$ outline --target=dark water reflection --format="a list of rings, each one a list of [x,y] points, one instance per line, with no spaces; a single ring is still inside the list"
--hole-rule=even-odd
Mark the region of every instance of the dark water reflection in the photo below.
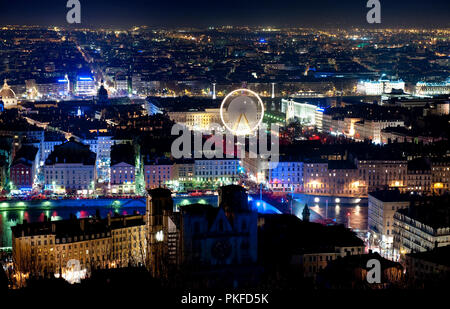
[[[69,219],[72,214],[79,218],[86,218],[91,216],[95,216],[98,210],[103,219],[109,214],[130,215],[135,213],[140,214],[145,214],[145,199],[129,200],[125,199],[119,200],[97,199],[94,201],[91,200],[88,207],[88,201],[79,201],[80,204],[58,205],[59,201],[45,201],[40,204],[35,204],[31,206],[24,202],[10,201],[12,202],[4,202],[0,204],[0,247],[11,247],[12,242],[11,233],[11,227],[23,223],[23,219],[28,222],[43,222],[47,216],[53,221],[58,220]],[[209,204],[217,207],[218,196],[211,195],[194,197],[189,196],[183,197],[174,197],[174,211],[182,206],[194,203]]]
[[[329,218],[327,219],[335,220],[337,224],[342,224],[353,229],[363,230],[367,230],[368,226],[368,209],[367,205],[329,205],[328,207],[325,205],[312,205],[308,206],[311,212],[310,221],[317,222]],[[300,203],[295,203],[294,208],[295,213],[300,219],[303,216],[301,215],[304,205]]]
[[[98,207],[72,206],[70,207],[36,207],[24,209],[6,210],[0,210],[0,247],[10,247],[12,242],[11,237],[11,227],[23,222],[24,219],[30,222],[43,222],[46,217],[55,220],[69,219],[71,214],[75,215],[79,218],[93,217],[98,209],[102,218],[106,217],[108,213],[112,215],[116,213],[122,215],[129,215],[134,213],[145,214],[145,206],[125,207],[116,207],[106,206]],[[367,217],[368,213],[367,204],[362,204],[358,206],[355,205],[343,204],[338,207],[335,205],[310,205],[311,217],[311,221],[318,221],[326,218],[335,220],[338,224],[350,225],[352,229],[366,230],[368,223]],[[174,204],[178,206],[188,205],[194,202],[217,204],[217,197],[200,198],[174,198]],[[301,214],[304,204],[297,202],[293,205],[293,211],[298,217],[302,218]]]

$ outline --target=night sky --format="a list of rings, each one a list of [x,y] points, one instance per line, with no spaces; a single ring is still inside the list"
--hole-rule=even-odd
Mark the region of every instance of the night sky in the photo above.
[[[293,26],[360,26],[373,27],[365,21],[367,11],[366,4],[367,0],[315,0],[311,1],[297,0],[238,0],[226,0],[222,1],[212,0],[150,0],[146,1],[128,0],[80,0],[82,7],[82,26],[94,27],[105,26],[126,27],[136,25],[163,26],[209,26],[232,25]],[[381,0],[382,23],[380,27],[405,27],[409,26],[424,27],[450,27],[450,0]],[[53,25],[66,25],[66,0],[0,0],[0,24]]]

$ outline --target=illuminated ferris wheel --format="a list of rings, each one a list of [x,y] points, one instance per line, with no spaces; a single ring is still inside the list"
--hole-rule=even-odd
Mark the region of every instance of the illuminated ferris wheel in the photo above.
[[[226,96],[223,100],[220,109],[220,113],[221,119],[225,127],[231,132],[236,135],[247,135],[257,130],[261,123],[264,115],[264,106],[262,101],[258,94],[251,90],[242,88],[233,91]]]

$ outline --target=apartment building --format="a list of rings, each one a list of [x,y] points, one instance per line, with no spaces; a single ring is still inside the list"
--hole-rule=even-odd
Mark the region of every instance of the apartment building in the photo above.
[[[239,159],[220,159],[210,160],[200,159],[196,159],[194,164],[195,168],[195,176],[198,181],[205,181],[207,182],[218,183],[219,185],[232,183],[233,179],[237,179],[239,171],[238,172],[239,163]]]
[[[412,160],[408,162],[407,173],[407,191],[420,193],[423,194],[430,194],[432,189],[432,174],[431,163],[429,159],[423,158],[418,158]]]
[[[368,202],[368,229],[370,233],[371,245],[375,244],[380,248],[382,253],[393,254],[392,250],[394,230],[394,215],[397,210],[409,207],[410,201],[410,194],[403,194],[398,190],[380,190],[369,193]]]
[[[45,220],[41,222],[19,224],[12,228],[12,237],[13,259],[15,270],[25,277],[29,275],[43,277],[57,276],[70,280],[78,280],[89,275],[92,269],[101,269],[119,267],[131,265],[141,265],[145,263],[146,249],[145,227],[143,216],[137,215],[112,217],[108,215],[105,219],[95,218],[88,218],[78,219],[74,217],[68,220],[54,221]]]
[[[174,166],[173,162],[167,159],[158,159],[154,160],[146,160],[144,163],[144,178],[146,189],[152,189],[157,187],[164,186],[170,181],[173,180],[173,172]]]
[[[340,196],[362,196],[365,194],[366,190],[362,182],[357,168],[354,162],[347,160],[332,160],[328,161],[324,160],[317,160],[314,162],[305,162],[303,165],[303,183],[304,193],[312,194]]]
[[[136,158],[134,146],[130,144],[119,144],[113,146],[111,152],[111,159],[110,172],[111,178],[110,185],[112,194],[130,194],[136,192],[136,177],[137,175]]]
[[[274,191],[285,192],[298,192],[302,190],[303,186],[303,162],[285,161],[281,161],[277,163],[269,162],[269,169],[267,173],[267,184],[270,189]]]
[[[90,151],[89,146],[83,144],[72,140],[59,145],[55,146],[53,151],[46,160],[43,168],[44,174],[44,181],[45,189],[53,192],[62,194],[69,191],[86,194],[93,191],[95,188],[96,173],[95,166],[96,156],[94,152]]]
[[[440,197],[423,197],[412,202],[409,208],[401,209],[396,212],[394,216],[394,247],[402,256],[407,253],[428,251],[438,247],[450,245],[450,211],[448,207],[450,201],[448,196],[442,196]]]
[[[431,175],[432,187],[431,189],[433,194],[441,195],[449,192],[450,186],[450,160],[443,158],[441,159],[433,158],[431,162]]]
[[[398,160],[394,159],[390,160],[381,160],[358,160],[358,169],[361,182],[367,189],[367,193],[377,190],[380,190],[388,188],[397,188],[402,190],[406,188],[407,184],[407,160]]]
[[[375,143],[381,143],[382,141],[381,131],[388,127],[395,127],[399,126],[404,127],[404,120],[363,120],[354,123],[354,136],[356,140],[364,140],[366,139],[371,140]]]

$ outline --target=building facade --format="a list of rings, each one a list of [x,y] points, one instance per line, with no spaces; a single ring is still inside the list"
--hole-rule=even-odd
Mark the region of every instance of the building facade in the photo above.
[[[62,277],[69,281],[75,282],[89,275],[93,269],[102,269],[128,266],[133,265],[137,266],[145,264],[146,250],[146,233],[143,216],[133,215],[132,216],[108,217],[104,219],[92,218],[78,219],[74,218],[67,220],[30,223],[25,222],[12,228],[13,237],[12,242],[14,267],[17,273],[24,278],[29,276],[48,277]]]
[[[449,201],[448,197],[428,197],[412,201],[410,207],[405,209],[401,209],[394,214],[394,247],[403,257],[405,253],[429,251],[437,247],[450,245],[450,225],[449,220],[450,216],[448,206]]]
[[[287,192],[298,192],[302,191],[303,187],[303,162],[290,162],[280,161],[282,162],[275,163],[269,162],[269,166],[267,184],[268,188],[274,191]]]
[[[95,153],[91,152],[88,146],[72,140],[54,147],[54,151],[50,154],[46,160],[43,168],[44,174],[44,181],[45,189],[56,193],[63,194],[69,191],[79,194],[92,194],[95,189],[96,173],[95,165],[96,157]]]
[[[393,248],[394,224],[394,215],[397,210],[409,207],[410,203],[410,199],[408,194],[402,194],[397,190],[380,190],[369,193],[368,204],[368,228],[370,235],[369,239],[371,248],[378,248],[383,256],[392,257],[396,256],[397,252],[394,253]]]
[[[213,183],[219,185],[229,184],[233,182],[238,177],[239,171],[238,169],[239,165],[239,159],[218,159],[214,160],[196,159],[195,162],[195,176],[198,181],[207,182]]]
[[[358,160],[358,168],[362,185],[366,186],[368,192],[372,192],[376,190],[382,190],[388,188],[397,188],[401,190],[405,189],[407,186],[407,160]]]
[[[303,165],[303,182],[304,193],[322,195],[345,196],[363,196],[366,194],[367,190],[363,183],[358,170],[356,166],[353,162],[345,160],[333,160],[329,161],[321,160],[323,161],[309,162],[305,162]]]
[[[131,164],[125,162],[121,162],[110,166],[111,182],[110,180],[111,192],[113,194],[131,194],[135,192],[136,188],[135,183],[136,183],[135,176],[135,166]]]
[[[146,189],[151,189],[162,186],[165,186],[168,182],[173,180],[174,174],[173,169],[174,171],[174,163],[168,162],[153,162],[153,164],[147,162],[144,166],[144,178]]]

